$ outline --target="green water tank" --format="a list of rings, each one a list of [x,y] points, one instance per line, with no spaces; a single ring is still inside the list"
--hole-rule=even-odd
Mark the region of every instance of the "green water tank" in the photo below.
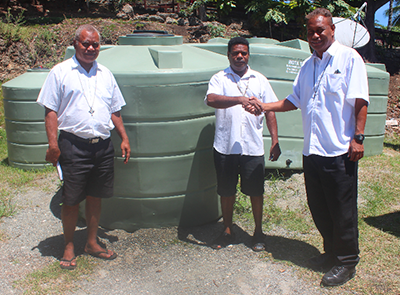
[[[2,85],[4,101],[5,123],[6,128],[8,152],[8,161],[10,166],[25,169],[40,169],[48,165],[45,160],[45,155],[47,148],[47,139],[44,122],[44,109],[35,102],[49,71],[48,69],[32,69],[14,79],[7,82]]]
[[[279,100],[286,98],[292,91],[292,84],[295,79],[303,61],[311,55],[310,49],[308,44],[305,40],[296,39],[282,42],[268,41],[263,39],[249,38],[250,52],[249,64],[251,68],[260,72],[268,78]],[[369,84],[370,103],[368,111],[365,133],[365,155],[370,156],[380,154],[383,148],[383,142],[385,130],[386,108],[388,97],[388,88],[390,75],[386,71],[384,65],[380,64],[366,64]],[[278,125],[278,132],[282,153],[278,161],[274,162],[268,161],[269,150],[271,141],[268,130],[264,124],[264,141],[266,160],[266,168],[273,169],[302,169],[303,134],[301,112],[299,109],[291,112],[280,113],[276,113]],[[204,44],[193,44],[193,46],[221,54],[226,56],[227,52],[227,40],[224,41],[220,38]]]
[[[101,51],[97,60],[112,71],[127,103],[121,112],[132,149],[131,158],[128,164],[123,164],[120,147],[120,140],[116,132],[112,131],[112,139],[116,152],[114,197],[103,201],[100,224],[107,228],[119,228],[132,231],[142,227],[167,226],[177,225],[190,226],[202,224],[218,219],[221,215],[219,200],[216,190],[216,180],[212,149],[214,133],[214,109],[205,105],[204,98],[211,76],[228,66],[228,60],[224,56],[182,44],[182,36],[148,36],[128,35],[119,38],[119,43],[124,45],[113,46]],[[71,46],[66,52],[71,56],[74,50]]]

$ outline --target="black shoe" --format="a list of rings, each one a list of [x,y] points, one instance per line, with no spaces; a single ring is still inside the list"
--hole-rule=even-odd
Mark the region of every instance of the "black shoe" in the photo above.
[[[328,270],[332,268],[335,264],[335,260],[333,255],[326,253],[322,254],[321,254],[310,259],[306,262],[306,265],[310,268],[317,270],[318,269],[323,269]]]
[[[321,285],[326,286],[338,286],[344,284],[355,276],[356,270],[354,266],[347,266],[342,265],[338,266],[335,266],[323,276],[321,283]]]
[[[211,243],[211,248],[216,249],[218,250],[227,246],[233,243],[235,237],[233,233],[229,234],[224,231],[220,236]]]

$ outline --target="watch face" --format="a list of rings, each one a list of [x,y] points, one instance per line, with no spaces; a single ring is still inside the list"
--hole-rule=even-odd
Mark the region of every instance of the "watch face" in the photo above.
[[[364,140],[365,136],[362,134],[358,134],[354,135],[354,138],[357,140],[362,142]]]

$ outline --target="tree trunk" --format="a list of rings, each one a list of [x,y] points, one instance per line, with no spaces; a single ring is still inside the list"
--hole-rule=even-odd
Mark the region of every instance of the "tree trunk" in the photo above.
[[[370,35],[370,40],[368,44],[366,45],[364,58],[368,60],[370,62],[377,62],[377,60],[375,50],[375,14],[378,9],[388,2],[390,1],[388,0],[368,0],[367,11],[366,16],[365,23]]]
[[[393,0],[390,0],[389,3],[388,23],[387,27],[388,31],[391,31],[392,27],[392,23],[393,11]]]
[[[206,9],[206,5],[204,4],[203,4],[199,7],[198,11],[199,17],[199,19],[202,21],[207,21]]]

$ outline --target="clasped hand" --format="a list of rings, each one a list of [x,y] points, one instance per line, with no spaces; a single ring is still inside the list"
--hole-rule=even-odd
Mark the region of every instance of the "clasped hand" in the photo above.
[[[252,96],[250,97],[245,99],[242,103],[243,108],[250,113],[256,115],[261,115],[263,112],[262,105],[261,107],[261,102],[256,97]]]

